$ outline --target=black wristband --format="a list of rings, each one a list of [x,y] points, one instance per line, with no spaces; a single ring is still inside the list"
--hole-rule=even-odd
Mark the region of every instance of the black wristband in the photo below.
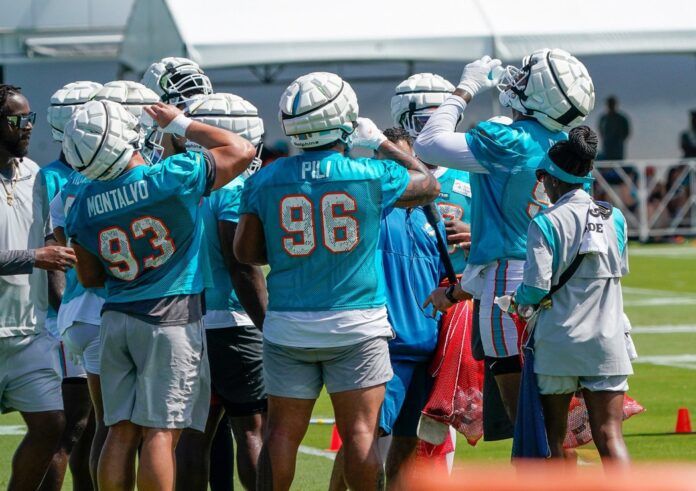
[[[448,286],[445,291],[445,295],[448,300],[452,303],[455,304],[460,302],[461,301],[453,296],[453,292],[457,284],[453,284],[453,285]]]

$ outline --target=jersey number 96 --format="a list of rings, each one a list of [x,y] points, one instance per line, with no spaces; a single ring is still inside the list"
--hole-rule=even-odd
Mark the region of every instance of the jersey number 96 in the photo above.
[[[358,222],[351,214],[357,210],[357,205],[354,198],[343,192],[331,192],[323,195],[320,200],[321,234],[324,247],[333,253],[343,253],[351,251],[359,242],[359,227]],[[314,204],[308,196],[300,194],[284,196],[280,202],[280,226],[287,234],[282,237],[282,247],[288,255],[298,257],[310,255],[316,249],[317,235],[314,217]]]

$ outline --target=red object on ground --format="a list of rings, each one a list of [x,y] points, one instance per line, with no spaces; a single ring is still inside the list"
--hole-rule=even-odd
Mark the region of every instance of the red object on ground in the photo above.
[[[678,411],[677,421],[675,429],[675,433],[681,434],[684,433],[691,433],[692,431],[689,410],[686,408],[679,408]]]
[[[332,429],[332,433],[329,448],[326,450],[337,452],[341,448],[342,444],[342,440],[335,424],[334,424]]]

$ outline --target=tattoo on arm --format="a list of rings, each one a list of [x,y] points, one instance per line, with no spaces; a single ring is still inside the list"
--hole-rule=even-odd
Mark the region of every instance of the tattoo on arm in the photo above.
[[[402,151],[393,143],[386,141],[380,147],[380,152],[387,158],[395,161],[406,168],[408,170],[410,178],[407,188],[397,201],[395,206],[402,207],[408,207],[415,206],[431,202],[438,196],[439,190],[439,184],[437,180],[424,164],[414,156],[408,154]]]

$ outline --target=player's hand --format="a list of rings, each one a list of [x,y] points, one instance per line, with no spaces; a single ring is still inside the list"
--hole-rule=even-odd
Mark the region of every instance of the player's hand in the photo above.
[[[34,267],[41,269],[53,271],[66,271],[67,268],[72,267],[76,264],[77,258],[73,249],[68,247],[56,246],[46,246],[35,250],[35,258]]]
[[[453,245],[458,248],[469,250],[471,246],[471,239],[470,226],[462,221],[460,220],[449,220],[445,222],[445,227],[448,244]]]
[[[454,304],[446,297],[445,292],[448,287],[440,287],[431,292],[431,293],[426,300],[423,305],[423,309],[427,309],[429,305],[432,305],[432,317],[435,318],[438,312],[446,313]]]
[[[373,150],[377,150],[381,144],[387,140],[387,139],[371,119],[358,117],[357,120],[358,125],[354,132],[352,141],[354,146]]]
[[[486,55],[480,59],[472,62],[466,65],[462,73],[460,81],[457,88],[466,91],[473,97],[479,92],[495,86],[502,72],[499,68],[502,63],[499,59],[494,59]]]
[[[175,106],[162,103],[163,102],[158,102],[152,105],[144,107],[145,112],[152,118],[159,128],[161,128],[163,132],[173,133],[173,131],[167,131],[167,128],[172,121],[178,116],[183,114],[183,112]]]

